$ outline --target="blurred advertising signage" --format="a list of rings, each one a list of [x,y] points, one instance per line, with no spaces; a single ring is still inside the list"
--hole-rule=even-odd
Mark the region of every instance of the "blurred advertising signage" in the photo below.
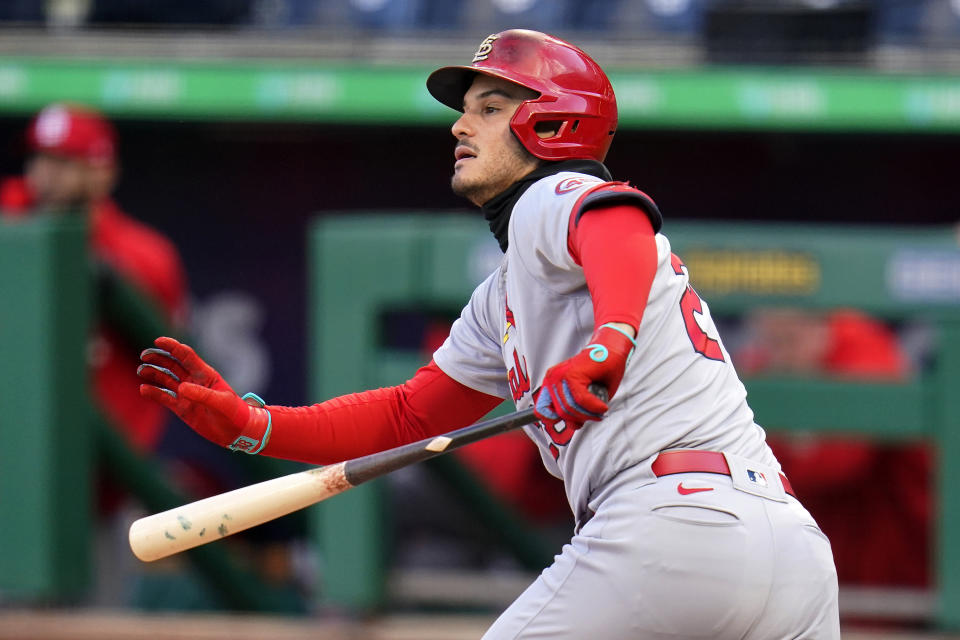
[[[127,105],[149,105],[164,106],[175,105],[183,100],[185,88],[184,76],[178,69],[164,70],[109,71],[102,76],[101,93],[103,104],[112,107]]]
[[[0,55],[0,114],[31,112],[58,99],[82,102],[103,109],[110,115],[143,113],[171,117],[290,119],[299,121],[449,123],[453,115],[424,89],[424,81],[433,66],[313,60],[139,58],[135,59]],[[650,70],[624,67],[609,74],[618,96],[621,128],[676,127],[830,131],[960,131],[960,75],[951,73],[925,75],[791,67],[723,67]]]
[[[821,282],[821,265],[815,257],[804,252],[774,249],[693,249],[684,251],[682,258],[690,269],[692,285],[700,291],[721,294],[742,294],[764,296],[805,296],[817,293]]]
[[[812,80],[799,80],[791,82],[745,82],[738,89],[738,104],[743,113],[748,117],[775,118],[823,119],[827,116],[828,101],[825,87],[819,82]]]
[[[893,298],[903,301],[918,302],[935,302],[960,303],[960,249],[904,249],[894,253],[888,261],[886,273],[888,291]]]
[[[305,73],[268,73],[263,75],[256,84],[256,104],[265,109],[286,109],[329,107],[342,98],[344,92],[341,79],[336,73],[324,72]]]

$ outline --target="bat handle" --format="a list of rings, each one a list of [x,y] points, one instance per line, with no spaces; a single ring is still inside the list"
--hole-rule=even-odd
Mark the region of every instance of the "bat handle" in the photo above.
[[[607,388],[603,385],[599,383],[594,382],[589,385],[588,389],[592,394],[605,403],[609,402],[609,394]]]

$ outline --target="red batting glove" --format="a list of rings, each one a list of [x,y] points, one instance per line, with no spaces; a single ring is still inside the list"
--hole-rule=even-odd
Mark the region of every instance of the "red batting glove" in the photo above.
[[[534,413],[542,421],[551,425],[561,421],[576,431],[588,420],[599,420],[609,408],[606,402],[590,391],[590,384],[597,383],[606,388],[610,399],[614,396],[622,379],[626,365],[636,346],[636,341],[623,331],[608,324],[603,324],[595,331],[590,343],[581,352],[569,359],[554,366],[547,371],[541,387],[534,397]]]
[[[146,384],[140,384],[140,394],[157,402],[171,410],[200,435],[221,446],[249,453],[258,453],[266,445],[272,424],[270,415],[263,402],[253,394],[246,394],[242,399],[222,378],[218,372],[200,358],[192,348],[172,338],[160,337],[155,340],[156,348],[147,349],[141,355],[142,363],[136,372]]]

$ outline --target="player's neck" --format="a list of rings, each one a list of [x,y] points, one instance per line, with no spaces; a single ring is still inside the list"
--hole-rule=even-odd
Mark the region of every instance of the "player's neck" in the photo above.
[[[499,194],[490,199],[481,207],[484,217],[487,221],[493,234],[497,240],[502,251],[506,252],[508,245],[508,232],[510,216],[516,203],[529,187],[539,180],[563,171],[567,171],[592,175],[607,181],[612,180],[612,176],[603,164],[594,160],[584,159],[576,159],[557,162],[548,162],[531,171]]]

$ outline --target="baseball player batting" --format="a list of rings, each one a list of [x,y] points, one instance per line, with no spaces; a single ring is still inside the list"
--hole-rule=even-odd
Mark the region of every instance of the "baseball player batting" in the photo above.
[[[205,438],[234,450],[320,464],[337,462],[415,441],[472,423],[508,397],[521,409],[532,407],[539,422],[524,428],[551,473],[562,479],[576,523],[572,538],[552,563],[488,630],[485,639],[724,639],[839,638],[836,574],[829,542],[795,496],[746,401],[746,394],[704,302],[690,285],[687,269],[661,231],[662,216],[652,199],[626,182],[614,181],[603,162],[617,126],[617,101],[605,73],[583,50],[536,31],[508,30],[485,38],[468,65],[439,68],[426,81],[430,94],[461,114],[454,124],[453,191],[479,206],[504,254],[501,264],[476,289],[431,362],[402,385],[352,394],[301,408],[248,404],[188,346],[164,337],[143,355],[141,393],[168,407]],[[593,382],[608,388],[607,403],[590,393]]]

